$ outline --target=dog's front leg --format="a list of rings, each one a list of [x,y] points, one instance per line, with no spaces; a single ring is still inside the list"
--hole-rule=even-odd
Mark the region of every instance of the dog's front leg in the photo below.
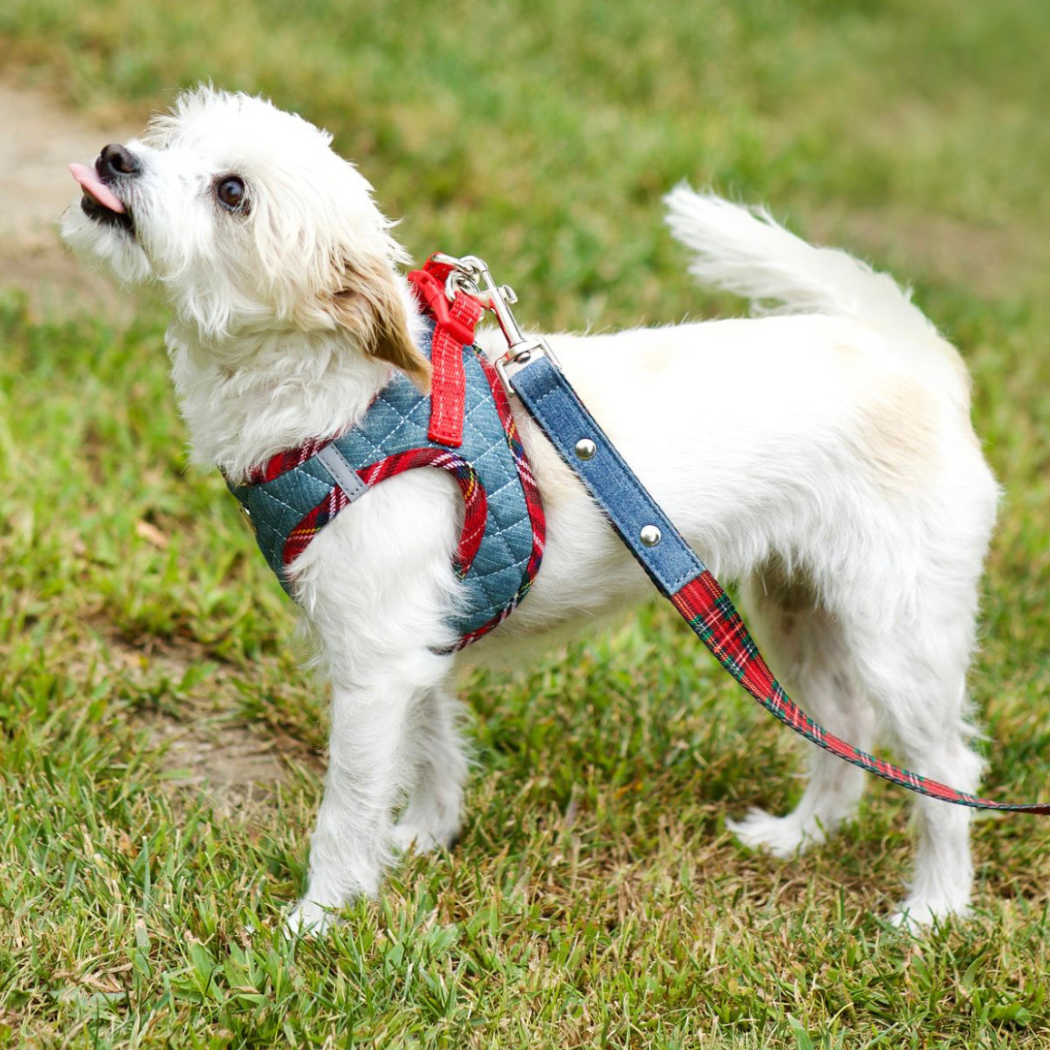
[[[286,920],[289,933],[321,932],[332,922],[332,912],[360,895],[374,895],[392,851],[392,813],[415,770],[410,727],[419,714],[421,703],[447,671],[447,659],[421,653],[420,658],[387,667],[381,677],[333,687],[329,764],[323,797],[311,843],[308,884],[305,894]]]
[[[417,762],[409,790],[407,806],[392,830],[392,841],[396,849],[424,852],[452,846],[459,837],[464,784],[468,770],[466,751],[458,729],[459,704],[447,684],[430,692],[421,706],[420,717],[415,719],[411,751]]]

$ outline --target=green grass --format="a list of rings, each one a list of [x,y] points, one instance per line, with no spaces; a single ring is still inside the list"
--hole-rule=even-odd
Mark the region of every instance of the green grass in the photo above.
[[[976,915],[917,944],[883,926],[909,858],[906,798],[875,783],[856,827],[790,865],[742,852],[724,831],[724,818],[753,804],[783,809],[798,792],[799,754],[781,727],[752,707],[661,608],[515,675],[473,674],[463,684],[478,749],[463,840],[453,853],[412,860],[325,942],[290,945],[279,933],[281,909],[301,887],[324,736],[324,691],[297,666],[291,613],[217,476],[188,470],[162,346],[163,309],[147,298],[132,325],[36,318],[11,294],[0,309],[0,566],[0,1045],[38,1047],[446,1046],[451,1047],[1046,1047],[1049,1036],[1050,827],[1031,818],[986,819],[975,825]],[[437,248],[481,254],[521,295],[520,318],[541,327],[612,327],[737,309],[692,287],[660,222],[659,196],[682,177],[769,204],[802,232],[833,235],[916,285],[918,302],[960,345],[975,376],[975,420],[1006,494],[987,579],[983,637],[971,684],[989,733],[987,792],[1006,798],[1050,797],[1050,359],[1047,354],[1050,128],[1039,100],[1050,96],[1050,7],[1023,0],[873,0],[651,5],[567,0],[496,4],[182,3],[8,0],[0,11],[0,65],[99,117],[144,115],[194,79],[260,92],[332,129],[340,149],[360,163],[417,259]],[[247,801],[179,779],[180,755],[160,726],[208,744],[238,734],[276,741],[284,778]]]

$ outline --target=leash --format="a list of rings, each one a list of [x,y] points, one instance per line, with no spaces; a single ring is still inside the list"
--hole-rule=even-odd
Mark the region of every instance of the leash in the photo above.
[[[770,713],[809,742],[866,771],[922,795],[973,808],[1050,815],[1050,803],[1006,803],[970,795],[877,758],[836,737],[806,715],[776,681],[742,619],[722,587],[663,512],[597,424],[563,374],[554,353],[542,337],[525,337],[509,308],[518,300],[509,286],[497,286],[486,264],[474,256],[458,258],[438,253],[420,270],[409,275],[424,305],[433,311],[440,331],[442,314],[455,319],[451,340],[466,334],[473,340],[473,324],[463,325],[463,319],[475,313],[460,301],[469,298],[494,313],[508,343],[508,350],[496,363],[496,370],[510,396],[517,397],[601,508],[616,532],[659,590],[729,674]],[[455,404],[455,376],[435,370],[433,418],[446,419],[445,404]]]

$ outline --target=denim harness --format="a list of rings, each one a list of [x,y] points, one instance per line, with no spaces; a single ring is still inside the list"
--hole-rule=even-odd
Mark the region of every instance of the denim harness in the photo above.
[[[462,366],[462,425],[456,448],[431,437],[432,400],[399,372],[380,393],[359,423],[332,441],[312,443],[277,455],[250,476],[247,484],[228,486],[250,517],[259,547],[287,593],[294,596],[289,568],[318,532],[340,512],[385,479],[413,468],[430,467],[448,471],[457,482],[464,500],[464,520],[454,564],[464,588],[464,601],[451,623],[464,647],[502,622],[524,598],[539,567],[545,534],[542,506],[502,388],[491,366],[476,346],[457,344],[453,350]],[[430,358],[435,328],[431,323],[420,348]]]

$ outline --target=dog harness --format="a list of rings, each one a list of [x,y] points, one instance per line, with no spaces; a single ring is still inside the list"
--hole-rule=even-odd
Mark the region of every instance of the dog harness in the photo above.
[[[273,457],[255,484],[232,489],[252,515],[261,548],[287,588],[284,571],[324,522],[385,477],[414,465],[443,466],[450,455],[468,507],[456,565],[479,604],[457,627],[463,631],[459,648],[496,626],[524,596],[538,567],[543,545],[543,515],[528,466],[513,429],[506,393],[517,397],[585,487],[644,571],[733,678],[773,715],[810,742],[867,771],[917,793],[973,808],[1050,814],[1050,805],[997,802],[962,792],[879,759],[838,738],[810,719],[789,697],[773,675],[729,597],[634,474],[574,392],[544,338],[523,336],[509,308],[516,298],[508,287],[497,287],[485,263],[474,257],[456,258],[438,254],[409,276],[435,323],[430,347],[434,376],[433,398],[422,398],[406,380],[396,380],[376,399],[383,419],[388,397],[395,398],[397,422],[391,433],[400,432],[404,403],[413,419],[411,446],[428,419],[427,441],[408,449],[395,437],[396,450],[363,470],[349,466],[362,458],[357,426],[337,441]],[[463,421],[484,411],[472,389],[492,398],[492,410],[502,423],[504,444],[512,450],[526,510],[533,523],[533,548],[514,596],[508,584],[516,571],[507,566],[507,589],[487,602],[469,572],[476,559],[467,556],[476,541],[468,492],[480,476]],[[307,515],[298,516],[311,497],[297,503],[286,524],[274,529],[259,523],[256,514],[269,514],[269,485],[296,470],[309,476],[321,501]],[[485,308],[494,312],[510,347],[492,369],[472,346],[474,324]],[[463,455],[452,456],[447,445],[461,439]],[[483,460],[498,443],[490,436],[481,455]],[[418,458],[404,466],[384,466],[402,457]],[[343,464],[335,458],[345,447],[352,457]],[[484,550],[489,528],[485,529],[479,547]],[[522,564],[523,544],[514,565]]]
[[[448,471],[458,484],[464,503],[463,525],[453,564],[464,588],[464,599],[452,623],[459,638],[455,650],[468,645],[500,624],[526,596],[541,562],[545,531],[543,507],[502,386],[490,363],[473,343],[473,324],[482,313],[479,305],[468,328],[456,318],[431,316],[421,350],[433,361],[433,396],[424,395],[399,372],[372,403],[364,417],[348,431],[327,442],[314,442],[276,455],[249,476],[247,484],[228,486],[250,518],[260,549],[287,593],[293,594],[288,568],[327,523],[381,482],[412,469],[427,467]]]

